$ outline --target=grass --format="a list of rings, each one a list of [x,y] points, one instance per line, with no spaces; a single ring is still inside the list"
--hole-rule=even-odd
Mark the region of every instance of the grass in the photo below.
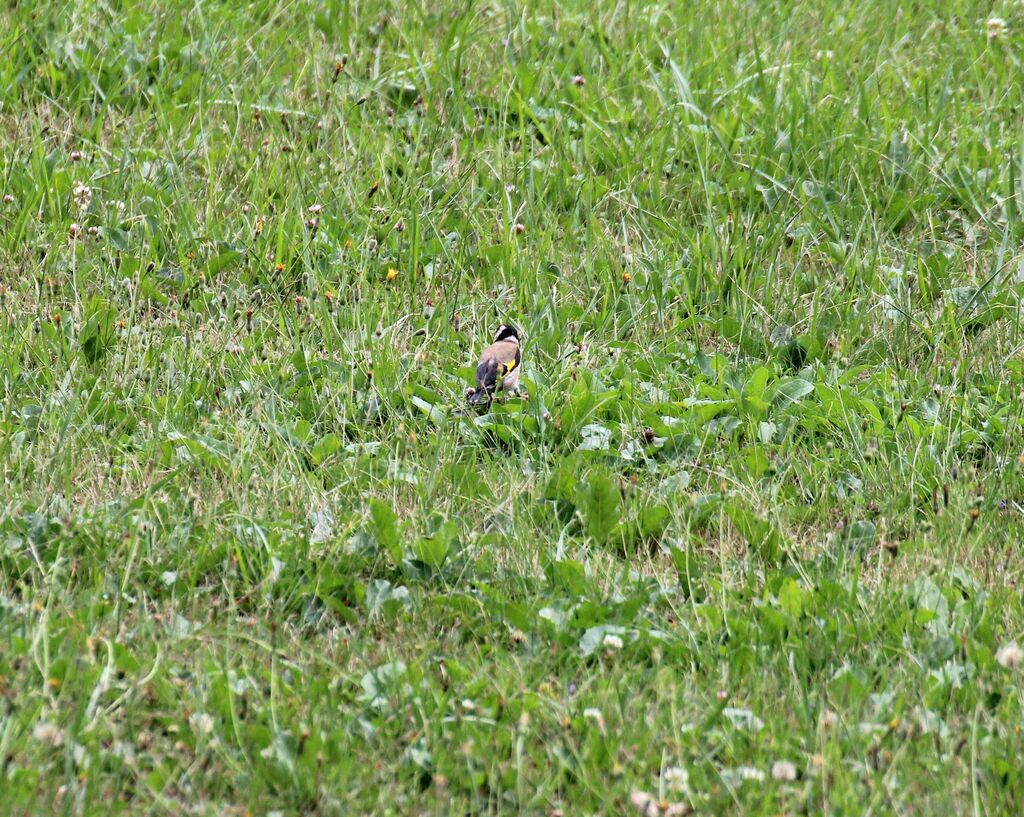
[[[720,3],[556,2],[85,2],[9,3],[0,13],[0,784],[9,815],[212,814],[1014,814],[1022,800],[1021,596],[1024,225],[1021,215],[1024,10],[1010,2]],[[464,405],[476,357],[503,318],[524,329],[526,399],[500,400],[480,415]]]

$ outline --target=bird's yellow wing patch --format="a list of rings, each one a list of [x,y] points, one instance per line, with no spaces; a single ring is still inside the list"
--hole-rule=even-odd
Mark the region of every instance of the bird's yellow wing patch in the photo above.
[[[513,371],[516,368],[517,362],[513,357],[513,359],[506,361],[501,364],[502,368],[502,372],[503,376],[507,375]]]

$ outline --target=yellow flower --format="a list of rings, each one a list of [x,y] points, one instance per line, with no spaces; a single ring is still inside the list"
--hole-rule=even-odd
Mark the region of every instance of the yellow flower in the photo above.
[[[389,268],[386,275],[387,282],[391,282],[398,278],[399,272],[396,268]]]

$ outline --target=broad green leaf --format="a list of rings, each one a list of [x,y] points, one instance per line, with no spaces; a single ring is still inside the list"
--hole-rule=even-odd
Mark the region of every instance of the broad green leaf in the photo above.
[[[443,519],[439,523],[435,520],[436,527],[430,536],[417,540],[413,549],[416,558],[429,568],[436,570],[441,568],[453,552],[458,541],[458,525],[453,519]]]
[[[371,529],[381,547],[385,549],[397,563],[402,559],[402,549],[400,535],[398,528],[397,518],[391,506],[376,498],[372,498],[370,502],[371,522]]]
[[[583,563],[573,559],[564,559],[550,562],[547,572],[551,582],[571,595],[582,596],[587,593],[588,581]]]
[[[578,504],[583,509],[586,522],[586,529],[589,536],[599,543],[604,544],[608,542],[611,533],[619,521],[621,514],[621,498],[619,489],[606,468],[594,468],[589,475]]]
[[[799,618],[803,612],[805,592],[797,581],[792,578],[787,578],[778,592],[778,600],[781,608],[791,616],[795,618]]]
[[[444,418],[444,411],[439,406],[431,404],[426,400],[416,395],[410,396],[410,402],[426,416],[430,421],[436,425],[441,424]]]
[[[555,500],[572,503],[576,501],[578,489],[578,481],[577,477],[579,465],[577,458],[568,457],[561,460],[557,465],[547,483],[544,494],[544,499]]]
[[[315,444],[310,451],[310,459],[314,465],[319,465],[342,449],[342,441],[336,434],[328,433],[319,439]]]
[[[207,265],[206,272],[209,277],[213,277],[236,263],[241,259],[242,255],[238,250],[227,250],[212,257]]]
[[[785,408],[803,398],[814,391],[814,384],[809,381],[799,377],[783,378],[775,384],[771,401],[781,408]]]
[[[94,298],[90,303],[85,321],[78,335],[78,341],[84,357],[89,363],[94,364],[100,361],[106,354],[114,343],[115,336],[114,329],[115,313],[112,307],[100,298]]]
[[[450,540],[442,535],[418,539],[412,548],[416,558],[425,565],[436,570],[443,566],[450,553]]]

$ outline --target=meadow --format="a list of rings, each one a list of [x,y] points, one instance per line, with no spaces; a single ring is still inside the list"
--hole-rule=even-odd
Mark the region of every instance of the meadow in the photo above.
[[[9,2],[0,9],[0,795],[6,815],[745,815],[1016,815],[1024,801],[1022,539],[1024,532],[1024,250],[1024,6],[1009,0],[864,1],[412,0],[101,0]],[[480,412],[465,404],[478,354],[506,319],[524,333],[523,397],[501,397]]]

